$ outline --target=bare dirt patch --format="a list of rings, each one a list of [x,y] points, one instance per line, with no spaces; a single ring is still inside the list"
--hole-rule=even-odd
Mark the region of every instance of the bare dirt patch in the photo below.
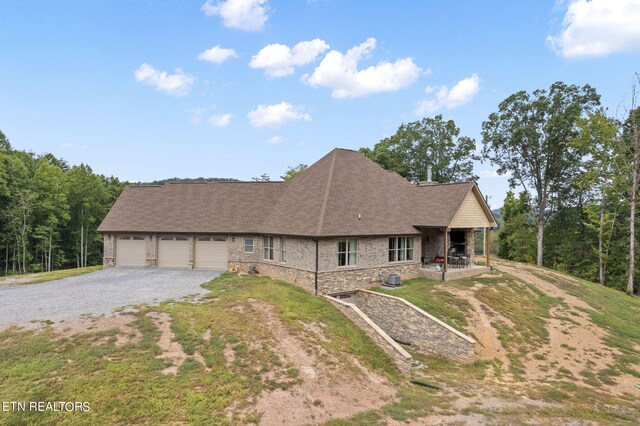
[[[520,264],[511,266],[503,262],[496,263],[501,270],[527,283],[531,284],[549,296],[562,298],[565,302],[574,307],[594,310],[591,306],[582,300],[566,292],[555,285],[536,276],[528,272],[526,267]]]
[[[212,333],[210,328],[207,328],[203,334],[203,336],[202,336],[205,341],[209,341],[211,339]]]
[[[446,291],[468,302],[473,309],[467,319],[469,326],[469,330],[476,338],[479,344],[477,348],[477,355],[479,359],[499,359],[504,362],[508,362],[507,356],[507,352],[502,346],[498,338],[498,332],[491,326],[491,322],[497,320],[497,314],[493,313],[493,318],[491,318],[489,312],[491,312],[487,306],[483,304],[473,295],[473,291],[466,291],[458,288],[448,287],[444,287]]]
[[[119,347],[138,342],[142,336],[138,329],[130,324],[134,319],[128,315],[112,315],[95,317],[87,316],[65,320],[52,324],[52,328],[55,334],[59,338],[70,338],[78,335],[103,331],[116,328],[120,330],[115,336],[115,345]],[[96,345],[105,344],[113,337],[109,336],[105,336],[92,342]]]
[[[204,366],[206,371],[212,371],[206,365],[204,358],[197,352],[190,356],[185,353],[180,343],[176,341],[175,336],[171,328],[171,318],[168,314],[156,312],[152,312],[146,315],[151,318],[159,329],[161,333],[159,340],[156,342],[162,351],[158,358],[162,358],[171,362],[171,364],[163,370],[163,374],[169,374],[176,375],[181,364],[188,359],[195,359]]]
[[[615,357],[620,355],[619,351],[608,346],[604,340],[608,333],[592,322],[588,314],[580,309],[594,310],[589,304],[559,288],[554,284],[528,272],[524,266],[513,266],[500,262],[498,267],[505,272],[525,282],[533,285],[549,296],[562,298],[568,306],[567,308],[557,306],[550,310],[550,318],[547,322],[550,343],[527,355],[525,366],[527,379],[535,381],[563,378],[582,382],[583,385],[592,386],[584,379],[590,374],[597,374],[615,364]],[[625,393],[634,395],[638,392],[634,387],[639,380],[631,375],[623,374],[612,379],[616,384],[604,383],[600,386],[608,392],[619,395]]]
[[[249,299],[250,306],[262,316],[265,326],[272,334],[271,346],[286,364],[291,365],[299,371],[301,382],[286,390],[279,389],[264,392],[258,396],[257,402],[253,409],[262,415],[260,423],[270,425],[284,424],[291,425],[298,425],[323,422],[332,418],[350,416],[358,412],[378,408],[389,402],[395,395],[394,387],[385,379],[372,372],[353,359],[348,360],[352,365],[352,369],[345,366],[337,371],[326,364],[315,354],[327,351],[313,348],[314,344],[300,336],[292,334],[278,316],[271,304],[255,299]]]

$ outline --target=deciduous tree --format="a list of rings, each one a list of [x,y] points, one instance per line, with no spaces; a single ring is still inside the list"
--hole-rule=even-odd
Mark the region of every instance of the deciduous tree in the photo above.
[[[401,125],[393,136],[383,139],[372,148],[360,148],[363,154],[388,170],[392,170],[411,181],[416,182],[427,180],[427,167],[432,166],[432,178],[434,182],[444,183],[478,179],[473,173],[473,160],[479,160],[479,156],[475,152],[475,142],[472,138],[460,135],[460,130],[453,120],[444,121],[441,115]]]
[[[586,85],[582,87],[556,82],[547,90],[536,90],[531,93],[520,91],[510,96],[500,103],[497,112],[490,114],[488,120],[483,123],[483,156],[498,167],[498,174],[510,174],[509,180],[512,187],[519,185],[526,191],[532,190],[536,197],[532,197],[537,227],[537,249],[536,264],[543,265],[543,247],[545,226],[551,214],[561,208],[564,197],[568,197],[574,180],[577,175],[585,152],[571,141],[578,135],[577,123],[579,118],[587,116],[599,105],[599,96],[591,86]]]

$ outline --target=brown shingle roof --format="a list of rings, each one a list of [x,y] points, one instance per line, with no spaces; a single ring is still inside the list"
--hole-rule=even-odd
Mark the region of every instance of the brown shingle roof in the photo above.
[[[416,226],[448,226],[468,193],[476,184],[472,182],[438,185],[414,186],[396,173],[387,171],[358,152],[336,148],[289,183],[225,182],[201,184],[169,184],[159,187],[129,186],[125,189],[99,228],[101,232],[213,233],[257,233],[323,237],[328,236],[387,235],[418,234]]]
[[[213,182],[211,183],[170,183],[160,186],[127,186],[111,209],[98,229],[101,232],[214,233],[259,233],[259,225],[264,219],[271,205],[280,197],[286,184],[282,182]]]

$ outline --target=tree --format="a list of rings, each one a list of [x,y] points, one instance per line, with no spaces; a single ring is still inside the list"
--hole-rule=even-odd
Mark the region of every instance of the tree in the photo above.
[[[615,120],[606,116],[603,110],[598,110],[587,118],[578,119],[579,135],[576,141],[588,155],[588,159],[584,162],[585,168],[578,183],[583,190],[592,194],[593,201],[586,205],[585,212],[587,216],[586,226],[597,232],[598,245],[597,249],[598,261],[598,280],[603,286],[606,281],[606,273],[612,236],[618,214],[619,198],[617,187],[614,183],[618,169],[616,162],[619,143],[619,123]]]
[[[542,265],[545,226],[552,214],[562,208],[563,199],[569,197],[573,182],[578,174],[584,153],[581,147],[571,143],[578,133],[577,121],[591,112],[599,105],[599,96],[591,86],[586,85],[582,87],[556,82],[548,90],[536,90],[531,94],[521,91],[510,96],[499,104],[499,112],[490,114],[487,121],[483,122],[483,157],[498,167],[498,173],[502,175],[510,173],[509,183],[512,188],[519,185],[528,193],[530,187],[535,193],[534,206],[537,228],[537,249],[536,264]]]
[[[427,172],[428,166],[432,166],[432,180],[441,183],[478,179],[473,173],[473,160],[480,160],[475,153],[475,141],[471,138],[464,136],[460,136],[460,130],[453,120],[443,121],[441,114],[431,118],[423,118],[422,120],[401,125],[393,136],[383,139],[372,148],[361,148],[359,151],[388,170],[392,170],[411,181],[416,182],[427,180]]]
[[[61,250],[56,250],[59,245],[60,232],[70,219],[69,206],[67,200],[67,180],[62,168],[58,166],[59,162],[47,157],[40,157],[33,180],[33,189],[36,196],[33,209],[34,222],[37,224],[35,229],[34,236],[38,243],[37,248],[42,254],[42,268],[47,271],[51,271],[54,264],[53,258],[55,249],[57,265],[61,265],[65,260]]]
[[[252,181],[259,182],[270,182],[271,180],[270,176],[265,173],[264,172],[261,176],[257,177],[252,177]]]
[[[632,100],[632,109],[624,125],[623,136],[623,145],[626,149],[626,156],[629,160],[628,164],[629,176],[630,182],[628,188],[630,211],[629,216],[629,245],[626,293],[633,294],[634,289],[635,267],[635,256],[637,248],[636,235],[636,211],[638,200],[638,193],[640,185],[640,107],[636,108],[635,101],[636,95],[634,86]],[[640,295],[640,285],[638,288],[638,295]]]
[[[281,178],[282,179],[286,182],[292,181],[293,179],[304,171],[308,168],[308,165],[302,163],[295,167],[288,166],[288,170],[285,173]]]
[[[533,262],[535,254],[535,233],[533,224],[530,215],[531,210],[530,208],[527,193],[521,192],[517,199],[512,191],[508,191],[502,209],[503,221],[498,234],[499,243],[498,256],[505,259],[530,263]]]

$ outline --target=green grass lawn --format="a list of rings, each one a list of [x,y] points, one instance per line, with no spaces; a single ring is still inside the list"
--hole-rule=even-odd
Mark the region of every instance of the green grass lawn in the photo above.
[[[315,339],[314,344],[319,345],[341,362],[336,368],[353,367],[349,359],[354,356],[364,365],[395,382],[399,381],[400,374],[388,356],[362,332],[328,302],[294,286],[266,278],[251,276],[239,277],[228,272],[205,286],[211,291],[201,303],[168,301],[155,308],[147,308],[136,315],[134,325],[143,337],[139,340],[123,346],[116,346],[117,328],[95,332],[90,331],[73,337],[58,338],[50,326],[39,332],[11,329],[0,332],[0,394],[5,401],[87,401],[92,405],[89,413],[0,413],[0,424],[113,424],[186,422],[192,424],[217,424],[240,423],[259,419],[259,414],[252,412],[250,403],[263,389],[286,389],[299,381],[296,371],[283,363],[268,345],[252,346],[252,342],[268,337],[270,330],[261,323],[261,318],[247,306],[249,298],[261,300],[274,306],[278,315],[289,330],[303,340],[311,338],[305,331],[301,321],[323,323],[326,339]],[[200,353],[211,372],[204,373],[205,366],[194,360],[187,360],[180,366],[176,377],[161,373],[168,363],[157,356],[162,352],[157,344],[159,329],[145,313],[158,311],[171,315],[173,332],[187,354]],[[228,367],[223,352],[226,345],[232,348],[236,360]],[[282,370],[287,373],[267,382],[261,377]],[[224,413],[231,406],[235,407],[230,420]],[[212,330],[210,338],[203,338],[206,329]]]
[[[34,284],[46,282],[81,275],[88,273],[97,271],[102,269],[101,265],[96,266],[92,266],[81,268],[77,268],[37,273],[18,275],[12,275],[0,277],[0,286],[5,285],[13,285]]]
[[[0,395],[4,401],[89,401],[92,410],[87,413],[0,413],[0,424],[213,424],[217,425],[259,423],[261,414],[254,410],[255,399],[264,391],[292,389],[304,380],[295,367],[284,362],[271,344],[272,332],[251,299],[268,303],[289,333],[321,355],[333,370],[357,372],[353,359],[385,378],[397,389],[397,398],[378,409],[361,412],[349,418],[330,420],[328,426],[385,425],[390,421],[417,421],[429,415],[481,415],[485,421],[501,424],[526,424],[533,418],[539,424],[594,421],[600,424],[634,424],[640,411],[640,400],[621,399],[563,376],[553,383],[527,384],[494,382],[488,375],[497,368],[495,359],[464,365],[411,352],[427,369],[413,369],[407,377],[399,372],[389,358],[374,342],[324,299],[288,284],[257,276],[239,276],[229,272],[205,285],[209,292],[200,300],[165,302],[156,307],[145,307],[130,319],[140,337],[122,346],[116,343],[125,330],[115,328],[84,332],[70,337],[59,337],[49,325],[40,332],[11,328],[0,332]],[[501,338],[512,359],[549,341],[543,326],[551,308],[565,302],[549,297],[506,274],[490,277],[465,279],[443,283],[424,279],[408,280],[403,288],[386,292],[406,299],[464,332],[468,326],[467,315],[471,308],[468,302],[443,290],[443,284],[467,291],[475,288],[477,298],[514,324],[501,326]],[[557,282],[560,287],[580,295],[592,305],[594,321],[611,331],[610,345],[620,349],[631,367],[639,365],[632,346],[640,344],[637,325],[639,314],[628,311],[640,306],[615,290]],[[169,364],[157,343],[161,332],[150,316],[154,311],[170,315],[173,334],[187,355],[201,354],[204,364],[192,358],[181,363],[175,376],[162,373]],[[456,403],[460,397],[504,402],[500,408],[474,403],[459,409]],[[584,370],[582,380],[595,381],[614,379],[621,366],[614,366],[609,377],[599,377]],[[324,338],[318,338],[304,326],[310,323],[322,324]],[[408,383],[414,378],[443,388],[437,391]],[[523,397],[537,400],[537,405],[522,405]],[[229,365],[224,354],[232,351],[234,361]],[[516,378],[522,367],[514,362]],[[479,280],[485,285],[474,287]]]

